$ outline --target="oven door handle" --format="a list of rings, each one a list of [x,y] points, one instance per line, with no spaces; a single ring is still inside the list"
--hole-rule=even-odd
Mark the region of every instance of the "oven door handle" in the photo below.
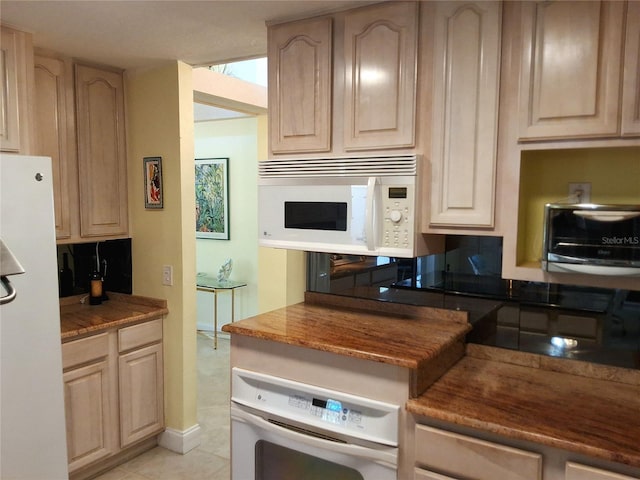
[[[231,416],[233,420],[239,421],[262,429],[308,446],[368,460],[388,468],[397,469],[397,449],[392,447],[387,447],[387,450],[379,450],[368,448],[353,444],[339,443],[304,434],[273,424],[262,418],[233,406],[231,408]]]

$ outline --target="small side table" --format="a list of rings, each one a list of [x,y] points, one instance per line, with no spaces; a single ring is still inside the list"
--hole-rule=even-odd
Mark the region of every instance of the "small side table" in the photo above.
[[[220,290],[231,290],[231,321],[234,322],[235,318],[235,289],[247,286],[245,282],[229,280],[225,281],[220,281],[215,277],[204,275],[199,275],[196,277],[197,291],[210,292],[214,294],[214,310],[213,314],[214,320],[214,347],[216,350],[218,345],[217,334],[217,295]]]

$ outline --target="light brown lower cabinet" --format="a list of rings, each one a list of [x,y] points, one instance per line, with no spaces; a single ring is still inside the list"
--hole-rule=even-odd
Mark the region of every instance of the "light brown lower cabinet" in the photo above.
[[[141,442],[161,432],[164,428],[163,390],[162,320],[158,318],[141,324],[112,330],[62,344],[68,458],[70,474],[92,468],[123,454]]]
[[[566,474],[565,480],[637,480],[637,476],[636,478],[592,467],[571,462],[567,462],[566,465],[565,476]]]
[[[418,423],[415,428],[415,457],[414,480],[591,480],[640,480],[640,469],[612,463],[594,460],[598,467],[577,463],[577,458],[583,458],[589,464],[589,458],[576,455],[566,451],[533,443],[526,446],[527,450],[499,443],[490,437],[491,441],[429,425]],[[613,472],[608,467],[625,473]],[[511,443],[505,438],[505,443]]]
[[[162,337],[162,324],[160,319],[150,322],[118,330],[119,338],[119,391],[120,428],[120,446],[124,448],[161,430],[164,424],[163,399],[163,374]]]
[[[416,450],[416,464],[427,469],[423,472],[426,476],[416,478],[425,478],[442,479],[459,477],[470,480],[542,480],[542,455],[463,435],[424,425],[417,425],[415,434]],[[426,470],[441,472],[452,477],[434,476]]]
[[[416,468],[414,474],[414,480],[458,480],[453,477],[443,475],[428,471],[420,468]]]
[[[109,433],[115,420],[112,400],[110,394],[112,387],[112,372],[109,360],[108,333],[98,335],[63,344],[62,349],[63,355],[65,407],[67,438],[68,464],[70,472],[112,455],[117,447]]]

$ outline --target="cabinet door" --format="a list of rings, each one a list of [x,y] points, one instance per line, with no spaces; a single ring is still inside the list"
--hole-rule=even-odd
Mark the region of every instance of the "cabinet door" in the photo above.
[[[31,61],[27,57],[32,51],[30,40],[30,35],[7,27],[1,27],[0,54],[0,150],[15,153],[29,154],[28,147],[29,138],[28,131],[28,114],[26,110],[27,94],[27,79],[25,75],[26,64]]]
[[[164,423],[163,400],[163,375],[162,344],[156,344],[119,356],[120,413],[120,438],[122,448],[162,430]]]
[[[35,154],[52,157],[54,206],[56,234],[56,239],[65,239],[71,237],[70,214],[70,204],[69,200],[71,161],[75,160],[75,154],[73,150],[73,132],[68,132],[69,126],[73,127],[73,120],[69,118],[67,107],[67,96],[66,89],[71,80],[67,78],[67,69],[65,63],[59,59],[35,56],[35,139]],[[72,135],[70,140],[68,134]]]
[[[81,237],[106,236],[125,236],[128,230],[127,210],[125,137],[123,80],[122,74],[82,65],[76,65],[76,100],[79,188],[81,211]]]
[[[520,100],[520,139],[616,136],[618,132],[619,103],[624,2],[598,1],[566,2],[562,1],[539,1],[523,3],[522,33],[523,37]]]
[[[629,1],[627,7],[626,31],[623,91],[622,114],[622,123],[621,130],[623,136],[636,136],[640,135],[640,2],[636,1]]]
[[[344,147],[346,151],[379,148],[412,147],[415,143],[415,101],[416,83],[418,6],[416,2],[389,2],[348,12],[345,16],[344,39],[345,87],[344,98]]]
[[[495,191],[501,24],[501,2],[440,2],[436,5],[434,40],[434,82],[432,94],[432,104],[431,207],[430,225],[493,227]]]
[[[414,471],[414,480],[457,480],[453,477],[451,477],[442,475],[422,469],[416,468]]]
[[[104,360],[99,362],[64,373],[65,406],[69,471],[75,470],[112,454],[115,450],[110,433],[113,429],[109,399],[109,385],[108,362]]]
[[[416,454],[416,464],[451,475],[476,480],[542,480],[542,455],[521,450],[459,434],[422,425],[417,425],[415,438]]]
[[[565,472],[566,475],[565,480],[633,480],[635,478],[591,467],[570,462],[567,462]]]
[[[272,153],[307,152],[322,152],[329,151],[331,147],[331,123],[332,35],[332,21],[329,17],[273,26],[269,28],[268,36],[269,80],[269,122],[271,149]]]

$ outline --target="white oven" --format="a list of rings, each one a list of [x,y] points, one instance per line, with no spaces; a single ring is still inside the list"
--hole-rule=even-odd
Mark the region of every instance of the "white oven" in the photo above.
[[[373,400],[233,367],[232,375],[231,416],[232,480],[323,480],[332,479],[353,480],[397,480],[399,406]]]

